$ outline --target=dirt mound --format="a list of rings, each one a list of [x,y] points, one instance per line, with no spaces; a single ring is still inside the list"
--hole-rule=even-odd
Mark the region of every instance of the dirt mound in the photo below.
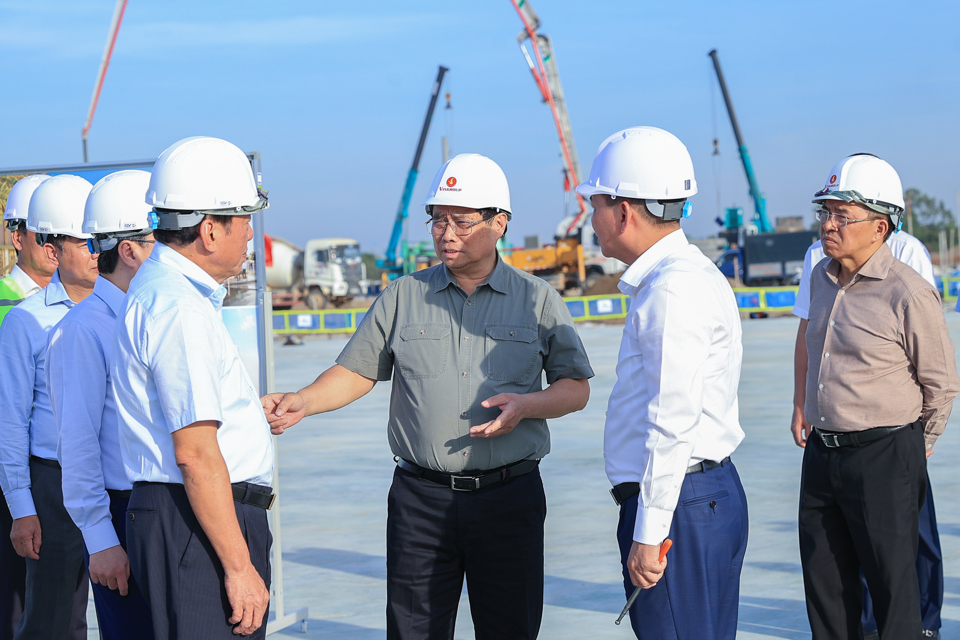
[[[617,273],[598,277],[592,276],[588,277],[586,290],[583,295],[587,296],[617,294],[621,293],[617,286],[623,273]]]

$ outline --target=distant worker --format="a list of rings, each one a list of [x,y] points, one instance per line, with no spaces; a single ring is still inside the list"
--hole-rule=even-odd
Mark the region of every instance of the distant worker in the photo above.
[[[545,500],[538,463],[551,449],[547,421],[584,408],[593,372],[564,301],[546,282],[502,262],[495,248],[512,216],[507,178],[495,162],[478,154],[460,154],[443,165],[436,175],[424,204],[440,265],[396,279],[377,299],[334,365],[299,393],[265,395],[263,404],[275,433],[281,433],[305,416],[339,409],[369,392],[378,381],[393,379],[388,430],[389,445],[398,462],[388,500],[387,545],[387,639],[452,639],[465,575],[477,639],[534,639],[539,633],[543,609]]]
[[[30,197],[38,185],[49,177],[45,175],[31,175],[20,179],[13,186],[8,194],[4,209],[3,220],[17,255],[17,262],[9,274],[0,281],[0,325],[8,311],[26,298],[36,293],[48,284],[57,266],[35,240],[35,234],[26,227]],[[16,553],[9,536],[13,521],[5,501],[0,501],[0,640],[11,640],[22,613],[25,588],[25,560]]]
[[[804,420],[814,428],[805,442],[800,491],[799,538],[808,616],[814,638],[861,638],[861,569],[869,589],[880,638],[919,638],[923,632],[917,566],[920,508],[927,493],[926,462],[951,413],[952,402],[960,390],[953,345],[948,333],[938,292],[917,271],[895,258],[886,240],[899,226],[904,206],[901,182],[892,166],[871,154],[859,154],[841,160],[828,175],[824,188],[815,194],[823,249],[828,258],[813,267],[809,280],[808,322],[804,338],[808,362],[804,399]]]
[[[94,186],[86,201],[83,231],[94,236],[87,242],[98,257],[98,276],[92,294],[68,312],[51,333],[46,357],[47,386],[59,433],[59,460],[62,466],[64,506],[83,535],[88,572],[92,583],[100,636],[105,640],[151,639],[153,635],[149,607],[130,572],[126,551],[126,511],[132,485],[124,473],[119,438],[119,419],[112,388],[110,369],[117,317],[131,279],[153,248],[151,207],[144,200],[151,175],[146,171],[126,170],[107,175]]]
[[[576,187],[579,194],[589,197],[594,210],[592,224],[603,254],[628,264],[618,288],[630,298],[617,366],[617,381],[609,398],[604,437],[604,457],[612,494],[620,509],[618,535],[626,597],[643,588],[629,612],[634,632],[640,639],[734,640],[737,628],[740,575],[749,532],[745,492],[730,456],[745,436],[739,422],[737,393],[742,359],[740,316],[732,290],[716,266],[688,241],[679,223],[692,207],[687,199],[698,193],[693,164],[685,145],[670,132],[645,126],[626,129],[610,136],[599,146],[588,181]],[[661,544],[669,537],[675,544],[663,563],[659,559]]]
[[[269,598],[271,536],[265,511],[272,506],[273,444],[257,393],[222,320],[221,308],[226,292],[223,282],[241,272],[252,233],[251,214],[267,207],[267,199],[258,189],[247,155],[234,145],[218,138],[194,137],[177,142],[162,153],[153,168],[146,199],[158,216],[154,249],[132,280],[120,311],[111,365],[112,384],[120,420],[120,442],[127,478],[133,482],[126,518],[127,552],[132,573],[150,605],[156,640],[227,639],[240,635],[265,638]]]
[[[923,626],[927,637],[938,638],[941,625],[941,612],[944,592],[943,563],[930,478],[926,476],[927,495],[919,513],[919,542],[916,566],[919,584]],[[796,342],[794,368],[794,408],[791,429],[796,444],[804,448],[812,426],[804,419],[805,389],[808,364],[805,337],[808,321],[808,310],[810,299],[810,277],[813,267],[826,257],[819,239],[807,250],[793,314],[800,318]],[[917,238],[902,230],[895,230],[886,240],[894,257],[916,270],[931,286],[936,286],[931,258],[925,246]],[[877,625],[868,588],[864,580],[864,609],[862,620],[866,640],[877,637]],[[837,180],[850,178],[842,169]],[[859,154],[845,159],[848,164],[858,159]]]
[[[0,442],[0,483],[13,520],[11,538],[18,554],[26,558],[26,591],[24,611],[15,636],[18,640],[68,638],[74,626],[71,613],[77,598],[82,598],[84,615],[89,587],[83,557],[83,539],[63,505],[60,465],[57,458],[58,432],[48,393],[45,365],[48,334],[67,312],[91,293],[97,277],[97,257],[90,254],[82,228],[84,203],[92,185],[75,175],[59,175],[42,182],[31,195],[27,227],[42,244],[47,257],[59,266],[46,288],[9,311],[0,329]]]

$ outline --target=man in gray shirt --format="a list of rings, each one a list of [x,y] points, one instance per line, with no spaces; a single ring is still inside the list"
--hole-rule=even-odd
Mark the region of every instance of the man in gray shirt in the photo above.
[[[274,432],[279,434],[306,416],[337,409],[368,393],[379,380],[393,379],[388,430],[390,447],[398,462],[388,500],[387,549],[387,638],[453,638],[456,613],[465,574],[477,640],[536,638],[543,608],[543,528],[546,504],[537,464],[551,446],[546,421],[584,408],[593,372],[566,306],[555,291],[543,281],[503,263],[495,248],[512,214],[506,177],[494,161],[476,154],[460,154],[446,163],[435,176],[427,201],[428,224],[441,265],[397,279],[379,297],[334,365],[299,393],[265,395],[262,402]]]

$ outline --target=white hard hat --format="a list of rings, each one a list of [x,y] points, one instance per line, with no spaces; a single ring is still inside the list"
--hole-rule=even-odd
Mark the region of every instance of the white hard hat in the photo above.
[[[656,127],[640,126],[622,130],[609,137],[601,144],[593,161],[589,180],[577,186],[577,192],[586,197],[600,194],[645,200],[649,213],[667,220],[675,220],[689,215],[689,206],[681,202],[698,192],[692,160],[686,147],[675,135]]]
[[[887,162],[871,154],[861,153],[846,157],[834,166],[826,180],[824,188],[817,192],[811,202],[817,203],[829,200],[836,200],[863,205],[878,213],[889,215],[895,229],[899,229],[902,214],[905,207],[901,180],[895,169]]]
[[[195,226],[207,215],[248,215],[268,207],[266,193],[258,189],[249,160],[244,152],[234,145],[224,140],[210,137],[190,137],[173,144],[162,153],[154,165],[145,199],[158,213],[160,229],[175,230]]]
[[[422,203],[430,214],[432,205],[456,206],[474,209],[497,209],[507,214],[508,219],[512,219],[509,188],[506,177],[501,168],[491,159],[478,154],[459,154],[446,162],[440,169],[435,176],[427,198]]]
[[[92,253],[98,253],[111,249],[123,238],[148,233],[157,226],[157,218],[151,206],[145,202],[144,197],[150,181],[150,173],[142,170],[123,170],[107,175],[95,184],[86,200],[82,230],[86,233],[94,234],[94,238],[88,241],[91,245]]]
[[[20,221],[27,221],[30,199],[33,193],[39,185],[51,176],[43,174],[34,174],[22,178],[15,183],[8,194],[3,216],[3,220],[9,228],[15,227]]]
[[[42,244],[48,241],[47,235],[64,235],[84,239],[92,237],[82,231],[85,201],[93,186],[88,181],[76,175],[63,174],[51,177],[40,184],[32,194],[28,212],[27,229],[38,234],[38,243]]]

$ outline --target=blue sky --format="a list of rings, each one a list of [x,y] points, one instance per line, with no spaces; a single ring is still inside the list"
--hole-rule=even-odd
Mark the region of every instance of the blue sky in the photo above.
[[[271,192],[266,231],[303,244],[310,237],[353,236],[369,251],[383,254],[439,63],[451,68],[444,90],[452,92],[452,113],[439,108],[428,140],[411,209],[410,240],[427,239],[419,205],[441,160],[441,135],[448,135],[452,152],[479,152],[497,160],[509,177],[515,215],[510,238],[519,243],[528,233],[550,238],[563,212],[561,162],[555,129],[515,41],[522,26],[509,0],[336,3],[299,1],[251,2],[241,0],[194,3],[130,0],[89,140],[91,162],[154,158],[168,145],[188,135],[217,135],[263,155],[264,184]],[[683,224],[692,237],[715,234],[718,205],[752,208],[732,134],[707,53],[717,47],[770,216],[810,215],[809,200],[838,158],[865,150],[891,161],[908,187],[918,187],[956,208],[955,192],[960,188],[960,11],[955,3],[866,1],[589,2],[531,0],[554,44],[581,163],[587,172],[597,145],[610,133],[631,125],[656,125],[677,134],[692,152],[700,188],[692,218]],[[0,58],[4,63],[0,168],[82,161],[80,136],[114,4],[111,0],[0,2]],[[711,156],[713,137],[719,137],[721,158]]]

